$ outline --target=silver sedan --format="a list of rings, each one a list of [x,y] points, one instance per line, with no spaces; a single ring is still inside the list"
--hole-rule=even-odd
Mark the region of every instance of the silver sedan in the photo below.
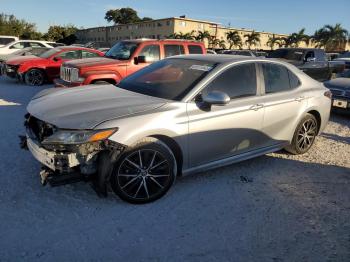
[[[41,175],[42,183],[61,184],[83,179],[92,178],[94,187],[101,195],[106,195],[109,183],[115,193],[124,200],[133,203],[144,203],[156,200],[165,194],[173,184],[177,176],[198,172],[244,160],[278,150],[285,149],[293,154],[302,154],[308,151],[313,144],[317,135],[324,129],[329,118],[331,102],[331,92],[320,83],[312,79],[292,65],[280,61],[225,55],[189,55],[169,58],[153,64],[127,77],[117,85],[94,86],[84,86],[79,88],[46,90],[35,96],[29,104],[25,122],[27,133],[23,141],[35,157],[44,167]]]

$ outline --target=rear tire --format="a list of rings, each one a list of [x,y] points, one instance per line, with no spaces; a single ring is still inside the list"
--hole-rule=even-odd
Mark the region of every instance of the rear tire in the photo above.
[[[121,154],[113,169],[111,176],[111,186],[113,191],[123,200],[134,204],[142,204],[154,201],[164,196],[174,183],[177,172],[177,164],[174,156],[172,152],[166,144],[159,140],[154,138],[146,138],[131,147]]]
[[[31,69],[25,73],[24,79],[26,84],[32,86],[40,86],[44,84],[45,80],[45,74],[42,70],[38,69]]]
[[[312,146],[314,142],[317,135],[318,129],[318,123],[316,119],[313,115],[309,114],[306,114],[300,122],[297,127],[294,133],[293,138],[290,145],[284,149],[291,153],[297,155],[306,153]]]

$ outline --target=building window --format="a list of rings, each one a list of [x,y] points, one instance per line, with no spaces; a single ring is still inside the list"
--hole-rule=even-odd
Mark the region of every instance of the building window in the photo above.
[[[157,25],[159,27],[163,26],[162,25],[162,23],[158,22]]]
[[[186,21],[180,21],[180,25],[183,27],[186,27]]]
[[[166,25],[169,26],[170,26],[171,22],[172,21],[167,20],[169,21],[166,21]]]

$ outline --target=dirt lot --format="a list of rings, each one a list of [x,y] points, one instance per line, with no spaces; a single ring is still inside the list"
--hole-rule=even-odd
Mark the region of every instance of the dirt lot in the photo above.
[[[25,86],[0,77],[0,261],[197,261],[328,261],[350,261],[350,116],[332,115],[331,120],[325,131],[308,154],[296,157],[281,153],[271,154],[213,171],[178,179],[176,184],[164,198],[152,204],[137,206],[125,203],[112,195],[106,199],[99,199],[87,183],[82,183],[53,188],[40,186],[38,173],[40,166],[28,152],[19,149],[17,136],[24,133],[22,121],[26,105],[35,93],[48,86],[37,88]]]

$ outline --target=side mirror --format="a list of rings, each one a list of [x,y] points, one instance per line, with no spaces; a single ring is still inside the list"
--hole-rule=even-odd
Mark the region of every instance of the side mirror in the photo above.
[[[54,57],[53,60],[57,62],[62,61],[62,58],[60,57]]]
[[[203,102],[204,102],[209,105],[216,105],[223,106],[229,103],[230,102],[230,98],[226,93],[218,91],[212,91],[207,94],[207,95],[203,97]]]
[[[316,58],[314,57],[308,57],[306,60],[306,62],[312,62],[316,61]]]
[[[146,57],[144,56],[137,56],[139,57],[135,57],[134,60],[134,64],[136,65],[140,63],[147,63]]]

